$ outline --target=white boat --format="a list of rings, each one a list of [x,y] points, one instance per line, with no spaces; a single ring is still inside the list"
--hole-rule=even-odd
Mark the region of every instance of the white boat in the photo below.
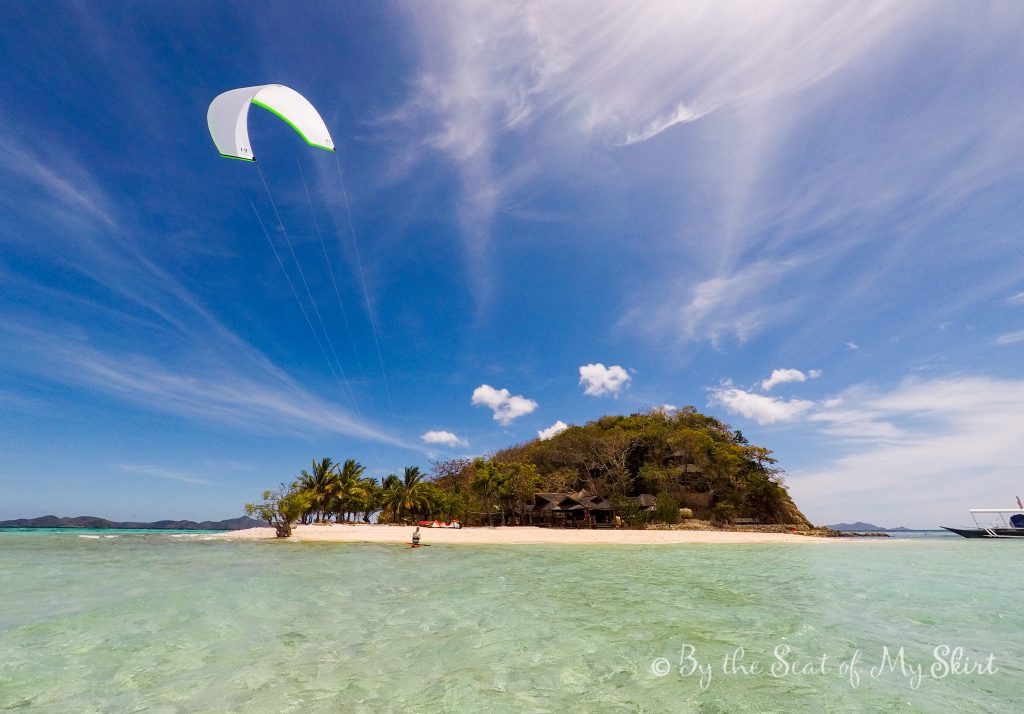
[[[967,538],[1005,538],[1024,537],[1024,508],[1014,508],[1012,509],[968,509],[975,522],[975,528],[958,528],[941,526],[945,529]]]

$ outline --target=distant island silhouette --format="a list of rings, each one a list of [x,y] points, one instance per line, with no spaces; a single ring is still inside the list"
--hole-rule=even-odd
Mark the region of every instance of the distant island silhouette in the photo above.
[[[855,522],[853,523],[843,523],[827,525],[826,527],[841,532],[894,532],[911,531],[916,530],[904,527],[886,528],[863,522]]]
[[[0,528],[76,528],[109,529],[222,530],[239,530],[263,526],[264,523],[245,516],[218,521],[166,520],[151,522],[117,522],[93,516],[61,517],[48,515],[35,518],[0,521]]]

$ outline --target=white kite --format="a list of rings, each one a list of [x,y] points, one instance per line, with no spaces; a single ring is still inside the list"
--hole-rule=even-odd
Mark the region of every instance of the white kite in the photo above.
[[[313,105],[295,90],[279,84],[267,84],[230,90],[219,95],[211,102],[208,111],[208,123],[211,136],[222,157],[250,161],[255,161],[248,134],[248,114],[250,105],[256,105],[276,115],[288,124],[311,146],[334,152],[335,147],[325,123]]]

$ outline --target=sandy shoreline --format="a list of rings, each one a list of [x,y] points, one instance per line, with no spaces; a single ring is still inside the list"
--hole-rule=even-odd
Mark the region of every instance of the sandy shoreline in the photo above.
[[[736,544],[825,542],[832,539],[786,533],[680,530],[580,530],[524,527],[446,529],[421,528],[422,544],[503,544],[508,545],[531,544],[639,544],[644,545],[698,543],[732,543]],[[297,525],[290,540],[311,542],[408,543],[414,530],[412,526],[330,524],[328,525]],[[238,540],[273,539],[276,535],[271,527],[227,532],[213,537]]]

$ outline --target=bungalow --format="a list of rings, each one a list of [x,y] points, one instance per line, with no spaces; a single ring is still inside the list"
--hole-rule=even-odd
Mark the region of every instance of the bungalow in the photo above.
[[[528,506],[524,515],[526,524],[553,527],[586,528],[592,527],[605,528],[613,527],[614,521],[614,509],[608,499],[582,491],[576,494],[562,493],[536,493],[532,506]]]

